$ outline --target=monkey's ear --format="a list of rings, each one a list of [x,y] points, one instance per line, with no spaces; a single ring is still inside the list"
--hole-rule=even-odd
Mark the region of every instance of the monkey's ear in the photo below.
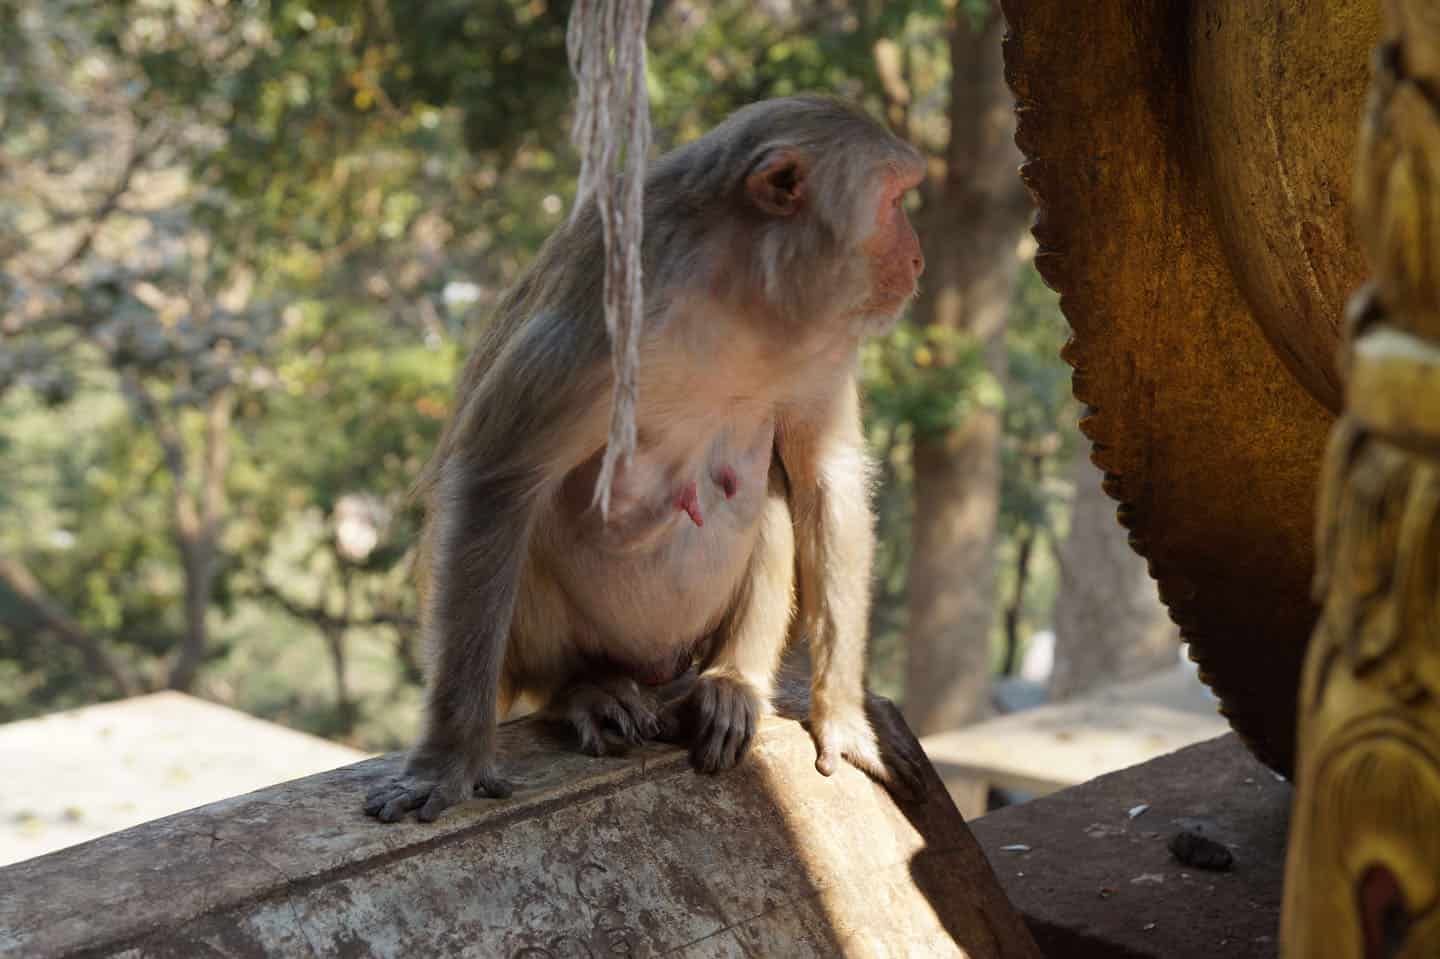
[[[746,190],[751,200],[761,211],[774,216],[789,216],[799,211],[804,197],[808,164],[797,150],[782,148],[770,152],[756,165],[746,179]]]

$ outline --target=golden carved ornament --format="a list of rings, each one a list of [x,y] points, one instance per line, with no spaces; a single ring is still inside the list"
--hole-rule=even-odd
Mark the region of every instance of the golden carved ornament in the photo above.
[[[1387,0],[1385,37],[1372,58],[1372,77],[1356,162],[1354,197],[1359,232],[1373,278],[1351,301],[1342,367],[1348,384],[1345,409],[1329,440],[1319,507],[1316,590],[1323,612],[1306,657],[1300,700],[1298,783],[1292,823],[1282,924],[1282,948],[1285,959],[1431,959],[1440,955],[1440,1]]]

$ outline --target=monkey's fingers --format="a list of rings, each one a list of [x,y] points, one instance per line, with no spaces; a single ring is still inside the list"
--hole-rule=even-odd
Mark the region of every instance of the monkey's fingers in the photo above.
[[[735,766],[748,750],[753,738],[756,724],[753,716],[747,714],[739,718],[737,722],[733,723],[727,732],[722,760],[722,768],[730,768]]]
[[[476,777],[474,784],[474,791],[481,795],[496,799],[503,799],[508,798],[513,794],[514,786],[510,780],[503,778],[492,772],[483,772]]]
[[[662,742],[678,744],[687,740],[686,732],[689,725],[686,716],[689,702],[685,699],[679,699],[663,705],[657,716],[657,730],[652,738]]]
[[[693,729],[690,746],[690,758],[692,766],[698,771],[712,773],[717,771],[721,743],[716,745],[715,713],[718,707],[718,700],[714,683],[708,680],[700,680],[681,709],[687,711]]]
[[[691,764],[702,773],[717,773],[734,766],[744,754],[752,740],[758,713],[758,700],[754,693],[740,681],[721,677],[708,677],[698,683],[692,696],[692,705],[696,721],[696,732],[691,749]]]

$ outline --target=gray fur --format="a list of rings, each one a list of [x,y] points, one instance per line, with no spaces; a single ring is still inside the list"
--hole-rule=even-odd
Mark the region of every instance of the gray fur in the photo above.
[[[741,758],[765,709],[787,634],[803,625],[816,652],[816,735],[827,774],[838,754],[886,779],[863,708],[863,650],[872,534],[852,370],[856,337],[847,318],[868,295],[870,266],[864,251],[880,181],[893,172],[920,168],[919,156],[860,110],[832,98],[804,96],[753,104],[650,166],[645,189],[646,351],[640,383],[640,452],[628,478],[631,501],[604,529],[567,499],[567,478],[586,475],[605,443],[611,371],[602,305],[603,242],[593,201],[553,234],[481,336],[459,381],[454,412],[415,489],[427,512],[416,566],[424,633],[431,662],[425,729],[401,777],[372,791],[365,810],[389,822],[416,808],[423,820],[474,794],[509,795],[495,756],[495,725],[519,698],[530,697],[575,729],[586,751],[604,751],[604,727],[626,740],[669,732],[689,737],[696,767],[719,772]],[[768,216],[751,198],[746,178],[780,150],[803,157],[803,207],[793,216]],[[630,680],[696,659],[701,672],[666,704]],[[709,515],[706,524],[667,512],[665,497],[689,481]],[[802,605],[808,626],[791,615],[797,583],[813,593]],[[812,568],[835,556],[851,564],[833,575]],[[719,467],[738,475],[722,495],[713,479]],[[794,536],[763,532],[775,522],[795,524]]]

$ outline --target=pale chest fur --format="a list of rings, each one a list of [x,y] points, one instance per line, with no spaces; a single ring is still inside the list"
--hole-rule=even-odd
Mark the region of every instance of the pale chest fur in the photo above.
[[[582,650],[630,661],[641,672],[649,669],[658,649],[681,657],[712,630],[726,613],[749,564],[767,496],[777,418],[803,401],[818,364],[836,362],[793,338],[786,342],[718,322],[702,325],[703,317],[691,317],[650,340],[642,356],[638,452],[616,479],[607,523],[590,507],[600,454],[572,472],[562,487],[547,537],[558,582],[572,607],[576,635],[570,637]],[[725,337],[709,336],[708,330],[728,329]]]

